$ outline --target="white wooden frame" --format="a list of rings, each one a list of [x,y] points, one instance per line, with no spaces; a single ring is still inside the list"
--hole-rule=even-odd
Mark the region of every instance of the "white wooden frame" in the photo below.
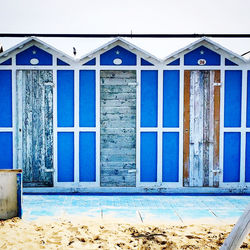
[[[53,108],[54,116],[53,120],[54,136],[54,164],[55,168],[54,179],[54,188],[69,188],[73,190],[81,188],[91,188],[106,189],[100,187],[100,70],[136,70],[136,74],[138,85],[136,95],[136,182],[136,187],[139,191],[145,188],[154,188],[171,189],[182,188],[183,178],[183,127],[184,83],[184,70],[220,70],[221,74],[220,123],[220,155],[219,160],[221,173],[223,173],[223,168],[224,132],[241,132],[241,153],[240,176],[240,182],[232,183],[223,183],[223,174],[220,175],[220,188],[233,189],[246,189],[250,188],[250,183],[245,183],[245,157],[246,133],[250,132],[250,128],[246,128],[247,86],[247,71],[250,70],[250,66],[245,59],[206,38],[203,38],[180,50],[172,54],[162,61],[148,53],[120,38],[115,39],[107,44],[83,57],[78,61],[68,56],[36,38],[30,38],[25,41],[0,54],[0,63],[12,57],[12,65],[1,65],[0,70],[12,70],[12,127],[8,128],[0,128],[0,132],[8,131],[13,133],[13,166],[16,167],[17,151],[17,145],[15,145],[15,139],[17,135],[16,118],[16,70],[53,70],[53,83],[57,83],[57,70],[74,70],[74,100],[75,104],[74,115],[74,127],[57,127],[57,89],[56,84],[53,90]],[[140,128],[140,92],[141,70],[158,70],[158,126],[155,128]],[[237,128],[224,128],[224,82],[225,70],[242,70],[242,86],[241,127]],[[162,110],[163,106],[163,70],[179,70],[180,75],[179,128],[163,128],[162,120],[163,114]],[[87,69],[96,71],[96,127],[79,127],[79,74],[80,70],[89,70]],[[57,182],[57,132],[74,132],[75,147],[74,150],[75,172],[74,174],[75,182]],[[153,183],[140,182],[140,132],[157,132],[157,164],[157,182]],[[179,181],[174,183],[162,182],[162,132],[179,132]],[[96,182],[79,182],[79,132],[87,132],[92,131],[96,133]],[[50,66],[16,66],[15,55],[33,45],[34,45],[49,52],[53,57],[53,64]],[[221,65],[217,66],[184,66],[184,54],[202,45],[221,54]],[[106,66],[100,65],[100,55],[104,52],[116,46],[117,44],[129,50],[137,55],[137,62],[135,66]],[[240,66],[225,66],[225,58],[229,58]],[[70,66],[57,66],[56,58],[66,61]],[[141,57],[151,62],[154,66],[145,66],[141,65]],[[170,66],[165,65],[180,57],[180,65]],[[96,65],[82,65],[86,62],[96,57]],[[117,190],[124,190],[124,188],[114,188]]]

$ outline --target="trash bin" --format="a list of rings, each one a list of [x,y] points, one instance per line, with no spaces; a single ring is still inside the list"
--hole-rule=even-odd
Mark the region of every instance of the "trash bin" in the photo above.
[[[22,217],[22,170],[16,169],[0,169],[0,219],[9,219],[15,217]]]

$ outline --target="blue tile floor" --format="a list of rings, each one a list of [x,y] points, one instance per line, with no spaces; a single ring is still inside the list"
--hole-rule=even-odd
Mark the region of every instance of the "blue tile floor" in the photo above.
[[[202,195],[126,195],[61,195],[23,195],[23,219],[28,220],[34,220],[44,216],[57,217],[77,216],[110,220],[118,220],[133,223],[141,222],[148,223],[154,222],[165,223],[191,223],[195,222],[210,223],[224,222],[229,223],[235,223],[244,211],[244,210],[250,202],[250,196],[230,196],[226,195],[222,196]]]

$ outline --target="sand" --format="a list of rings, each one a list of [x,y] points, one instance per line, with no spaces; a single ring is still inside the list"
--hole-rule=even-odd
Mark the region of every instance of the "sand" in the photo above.
[[[68,219],[58,218],[43,218],[33,221],[27,221],[16,218],[4,221],[0,221],[0,249],[87,249],[219,249],[232,229],[233,224],[203,224],[197,223],[188,225],[160,224],[153,223],[149,224],[142,223],[138,224],[128,223],[111,220],[94,220],[77,217]],[[249,235],[241,247],[250,250],[250,238]]]

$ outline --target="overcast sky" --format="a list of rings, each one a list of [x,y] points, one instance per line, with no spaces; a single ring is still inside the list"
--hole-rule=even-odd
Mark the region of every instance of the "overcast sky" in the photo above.
[[[132,31],[134,33],[250,33],[250,0],[209,0],[205,1],[197,0],[108,0],[0,0],[1,11],[0,18],[0,32],[25,33],[129,33]],[[175,51],[198,39],[151,39],[145,38],[143,39],[126,39],[130,42],[138,46],[159,58],[163,58]],[[42,40],[72,56],[72,46],[76,47],[77,51],[78,58],[112,39],[99,39],[42,38]],[[236,38],[224,39],[212,39],[229,49],[239,54],[243,53],[250,50],[250,39],[240,39]],[[25,38],[0,38],[5,50],[19,42],[23,41]]]

